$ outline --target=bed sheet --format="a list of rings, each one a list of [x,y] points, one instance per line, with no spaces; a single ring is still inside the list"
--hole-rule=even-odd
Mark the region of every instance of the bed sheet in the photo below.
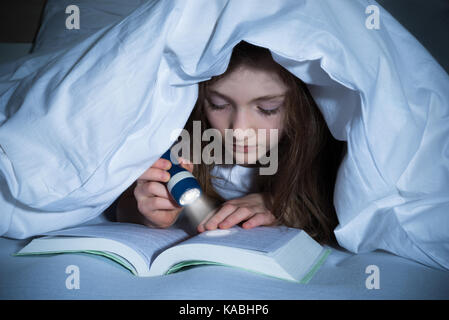
[[[218,266],[199,266],[166,276],[143,278],[135,277],[126,269],[106,258],[87,254],[62,254],[49,256],[15,257],[11,255],[21,249],[29,240],[17,240],[0,238],[0,299],[122,299],[219,300],[298,300],[313,299],[317,300],[364,299],[449,299],[449,272],[433,269],[410,260],[380,251],[363,254],[352,254],[341,248],[334,248],[326,261],[308,284],[297,284],[260,275],[233,268]],[[66,284],[67,277],[66,268],[73,265],[79,268],[79,289],[67,289]],[[373,272],[373,266],[378,268],[378,286],[371,289]]]
[[[81,253],[40,256],[28,256],[16,257],[12,255],[28,243],[30,239],[19,240],[4,238],[0,238],[0,299],[85,299],[182,300],[340,300],[417,299],[421,300],[434,299],[449,299],[449,272],[431,268],[413,261],[382,251],[378,251],[362,254],[354,254],[340,247],[332,247],[330,255],[308,284],[298,284],[228,267],[210,265],[193,267],[170,275],[154,277],[136,277],[123,267],[105,257]],[[77,266],[79,271],[79,289],[68,289],[65,284],[69,276],[66,272],[68,266]],[[85,224],[96,224],[114,220],[114,206],[111,206],[105,213]],[[181,218],[175,224],[181,228],[185,227],[186,220]]]

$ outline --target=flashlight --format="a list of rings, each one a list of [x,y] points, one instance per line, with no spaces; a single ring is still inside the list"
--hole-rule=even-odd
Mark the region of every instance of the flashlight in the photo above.
[[[201,194],[201,188],[196,178],[187,170],[182,167],[178,164],[175,164],[172,158],[171,150],[170,149],[162,155],[162,158],[169,160],[172,164],[171,168],[167,171],[170,175],[170,180],[166,184],[167,188],[169,192],[177,203],[181,206],[186,206],[191,204],[199,198]]]

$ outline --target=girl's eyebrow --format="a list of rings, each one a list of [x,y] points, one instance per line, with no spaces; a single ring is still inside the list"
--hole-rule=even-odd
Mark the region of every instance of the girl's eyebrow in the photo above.
[[[276,98],[285,97],[285,94],[276,94],[272,95],[267,95],[255,98],[250,101],[253,102],[265,100],[270,100]],[[209,92],[227,100],[233,102],[233,100],[229,97],[221,93],[214,90],[209,90]]]

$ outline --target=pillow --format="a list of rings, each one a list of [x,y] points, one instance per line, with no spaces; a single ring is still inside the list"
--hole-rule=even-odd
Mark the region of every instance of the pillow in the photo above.
[[[298,0],[278,2],[231,1],[147,2],[124,18],[121,22],[94,34],[67,49],[31,58],[12,73],[1,78],[0,170],[3,174],[1,235],[21,238],[79,223],[98,215],[171,145],[170,132],[184,126],[197,98],[197,83],[226,71],[233,47],[242,40],[271,49],[274,59],[307,83],[334,136],[347,141],[348,151],[339,170],[334,199],[339,221],[335,234],[341,246],[355,253],[382,249],[433,267],[449,268],[449,216],[447,212],[449,200],[448,135],[449,77],[426,50],[393,18],[375,2],[362,0],[342,2]],[[365,28],[367,5],[377,5],[381,17],[379,30]]]

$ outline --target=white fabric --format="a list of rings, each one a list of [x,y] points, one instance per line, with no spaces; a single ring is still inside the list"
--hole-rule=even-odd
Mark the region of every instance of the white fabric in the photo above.
[[[216,192],[226,200],[229,200],[242,197],[258,191],[258,189],[254,182],[255,175],[258,174],[259,169],[254,167],[245,167],[240,165],[228,166],[216,165],[211,171],[212,175],[219,178],[212,178],[211,182]]]
[[[313,0],[259,1],[178,1],[147,2],[118,23],[101,29],[78,44],[47,54],[36,54],[14,66],[5,67],[0,82],[0,170],[3,174],[0,234],[21,238],[75,224],[96,216],[164,152],[174,140],[169,139],[172,129],[183,127],[197,97],[197,83],[225,71],[234,45],[242,40],[271,49],[274,59],[306,82],[325,117],[334,136],[348,142],[348,153],[341,166],[336,185],[335,203],[340,223],[335,233],[340,244],[353,252],[365,252],[379,248],[432,266],[449,268],[449,90],[449,77],[422,46],[384,10],[380,7],[380,30],[365,28],[366,7],[377,3],[368,0],[340,1]]]

